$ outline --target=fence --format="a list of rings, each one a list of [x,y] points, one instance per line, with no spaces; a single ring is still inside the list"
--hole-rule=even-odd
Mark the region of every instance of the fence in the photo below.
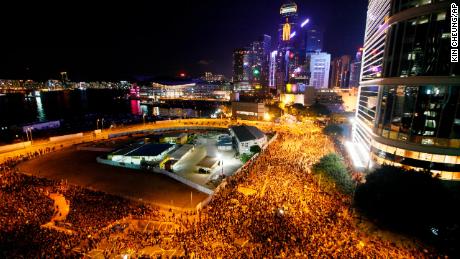
[[[67,140],[83,138],[83,133],[78,133],[74,134],[71,134],[59,136],[51,137],[49,139],[50,142],[54,142]]]
[[[31,146],[31,142],[29,141],[27,142],[22,142],[14,144],[7,145],[1,146],[0,147],[0,153],[12,151],[25,148]]]

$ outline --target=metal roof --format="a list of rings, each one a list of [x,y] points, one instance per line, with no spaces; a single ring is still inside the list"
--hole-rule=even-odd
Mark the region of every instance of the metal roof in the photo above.
[[[237,139],[241,142],[263,138],[266,135],[256,127],[254,126],[249,126],[243,125],[241,126],[231,126],[230,128],[234,133]]]

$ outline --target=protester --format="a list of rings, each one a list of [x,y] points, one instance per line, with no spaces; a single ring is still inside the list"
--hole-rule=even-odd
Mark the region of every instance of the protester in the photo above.
[[[433,256],[425,250],[403,246],[367,233],[357,226],[357,215],[350,208],[351,198],[333,189],[322,186],[321,179],[311,173],[311,167],[324,155],[335,150],[333,143],[312,122],[293,125],[270,126],[270,130],[276,130],[278,134],[276,139],[254,159],[249,161],[238,174],[227,178],[225,187],[219,189],[208,205],[198,212],[183,212],[161,211],[150,206],[115,196],[56,181],[23,175],[15,171],[14,166],[25,157],[8,160],[0,166],[0,257],[29,257],[33,258],[81,256],[97,248],[106,257],[129,254],[133,257],[142,256],[146,247],[159,247],[163,251],[174,251],[176,256],[207,258],[221,257],[226,258],[322,257],[345,258],[417,258]],[[41,227],[53,216],[53,201],[47,197],[50,192],[59,192],[69,201],[70,211],[63,226],[74,234]],[[172,227],[166,229],[152,229],[148,231],[138,225],[143,221],[162,222]],[[241,187],[254,192],[244,193]]]

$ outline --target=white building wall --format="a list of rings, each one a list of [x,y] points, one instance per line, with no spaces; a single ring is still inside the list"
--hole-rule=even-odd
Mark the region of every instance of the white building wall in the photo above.
[[[318,52],[316,53],[309,54],[311,58],[310,59],[310,73],[311,71],[310,85],[317,89],[324,88],[328,88],[329,82],[329,74],[331,58],[330,54],[323,52]]]

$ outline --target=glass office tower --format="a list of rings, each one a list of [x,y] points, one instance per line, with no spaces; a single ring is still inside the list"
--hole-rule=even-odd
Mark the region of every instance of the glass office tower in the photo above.
[[[375,164],[390,164],[419,170],[428,169],[440,175],[443,179],[460,180],[460,73],[458,64],[450,62],[450,1],[432,0],[370,0],[368,9],[359,98],[353,134],[353,138],[360,155],[361,164],[365,167],[371,167]]]

